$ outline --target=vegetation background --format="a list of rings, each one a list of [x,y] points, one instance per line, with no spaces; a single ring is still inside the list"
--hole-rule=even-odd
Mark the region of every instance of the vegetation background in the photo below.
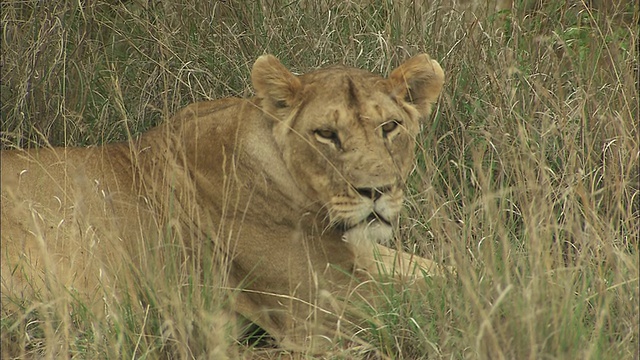
[[[329,353],[328,358],[478,359],[638,359],[639,314],[638,239],[640,233],[638,60],[639,12],[637,1],[568,1],[516,0],[511,10],[491,1],[424,1],[317,1],[265,0],[261,1],[133,0],[56,1],[10,0],[2,1],[1,94],[2,148],[60,145],[92,145],[125,140],[161,122],[190,102],[229,96],[251,96],[249,76],[254,59],[270,52],[299,74],[323,65],[342,63],[386,74],[408,56],[426,51],[441,63],[448,80],[434,116],[418,142],[419,163],[409,183],[407,206],[400,227],[401,245],[458,268],[457,278],[429,279],[422,294],[389,292],[388,307],[371,314],[386,326],[363,330],[367,343]],[[125,301],[105,317],[94,316],[81,304],[45,316],[57,304],[25,304],[22,314],[10,314],[3,309],[1,321],[2,358],[301,358],[305,356],[237,343],[215,304],[205,301],[178,302],[160,288],[152,308]],[[201,288],[202,299],[212,299],[216,289]]]

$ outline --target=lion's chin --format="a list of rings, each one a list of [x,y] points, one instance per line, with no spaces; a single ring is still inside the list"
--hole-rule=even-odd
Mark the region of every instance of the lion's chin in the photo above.
[[[373,221],[369,221],[360,223],[346,230],[343,235],[343,240],[357,246],[369,246],[374,243],[376,243],[387,246],[390,244],[393,236],[393,229],[389,222],[377,220]]]

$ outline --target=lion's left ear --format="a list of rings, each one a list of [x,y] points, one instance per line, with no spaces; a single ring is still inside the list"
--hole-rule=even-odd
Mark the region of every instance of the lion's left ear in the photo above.
[[[410,59],[403,63],[390,74],[389,81],[391,84],[393,94],[397,96],[401,99],[415,106],[422,118],[426,118],[431,112],[431,106],[437,99],[442,89],[444,81],[444,73],[438,62],[432,59],[426,54],[421,54]]]

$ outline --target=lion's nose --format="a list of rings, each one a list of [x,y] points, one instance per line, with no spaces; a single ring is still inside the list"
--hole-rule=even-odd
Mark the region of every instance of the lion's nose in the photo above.
[[[378,188],[356,188],[356,191],[363,197],[377,201],[384,193],[389,191],[391,187],[382,187]]]

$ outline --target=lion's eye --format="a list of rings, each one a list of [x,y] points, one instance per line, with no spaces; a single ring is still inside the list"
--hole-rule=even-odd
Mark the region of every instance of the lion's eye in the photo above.
[[[400,122],[396,120],[392,120],[385,123],[381,125],[382,132],[385,137],[392,132],[397,129],[400,124]]]
[[[340,140],[338,135],[336,131],[329,129],[319,129],[314,131],[314,134],[317,140],[323,143],[331,143],[335,144],[339,149],[340,145]]]

